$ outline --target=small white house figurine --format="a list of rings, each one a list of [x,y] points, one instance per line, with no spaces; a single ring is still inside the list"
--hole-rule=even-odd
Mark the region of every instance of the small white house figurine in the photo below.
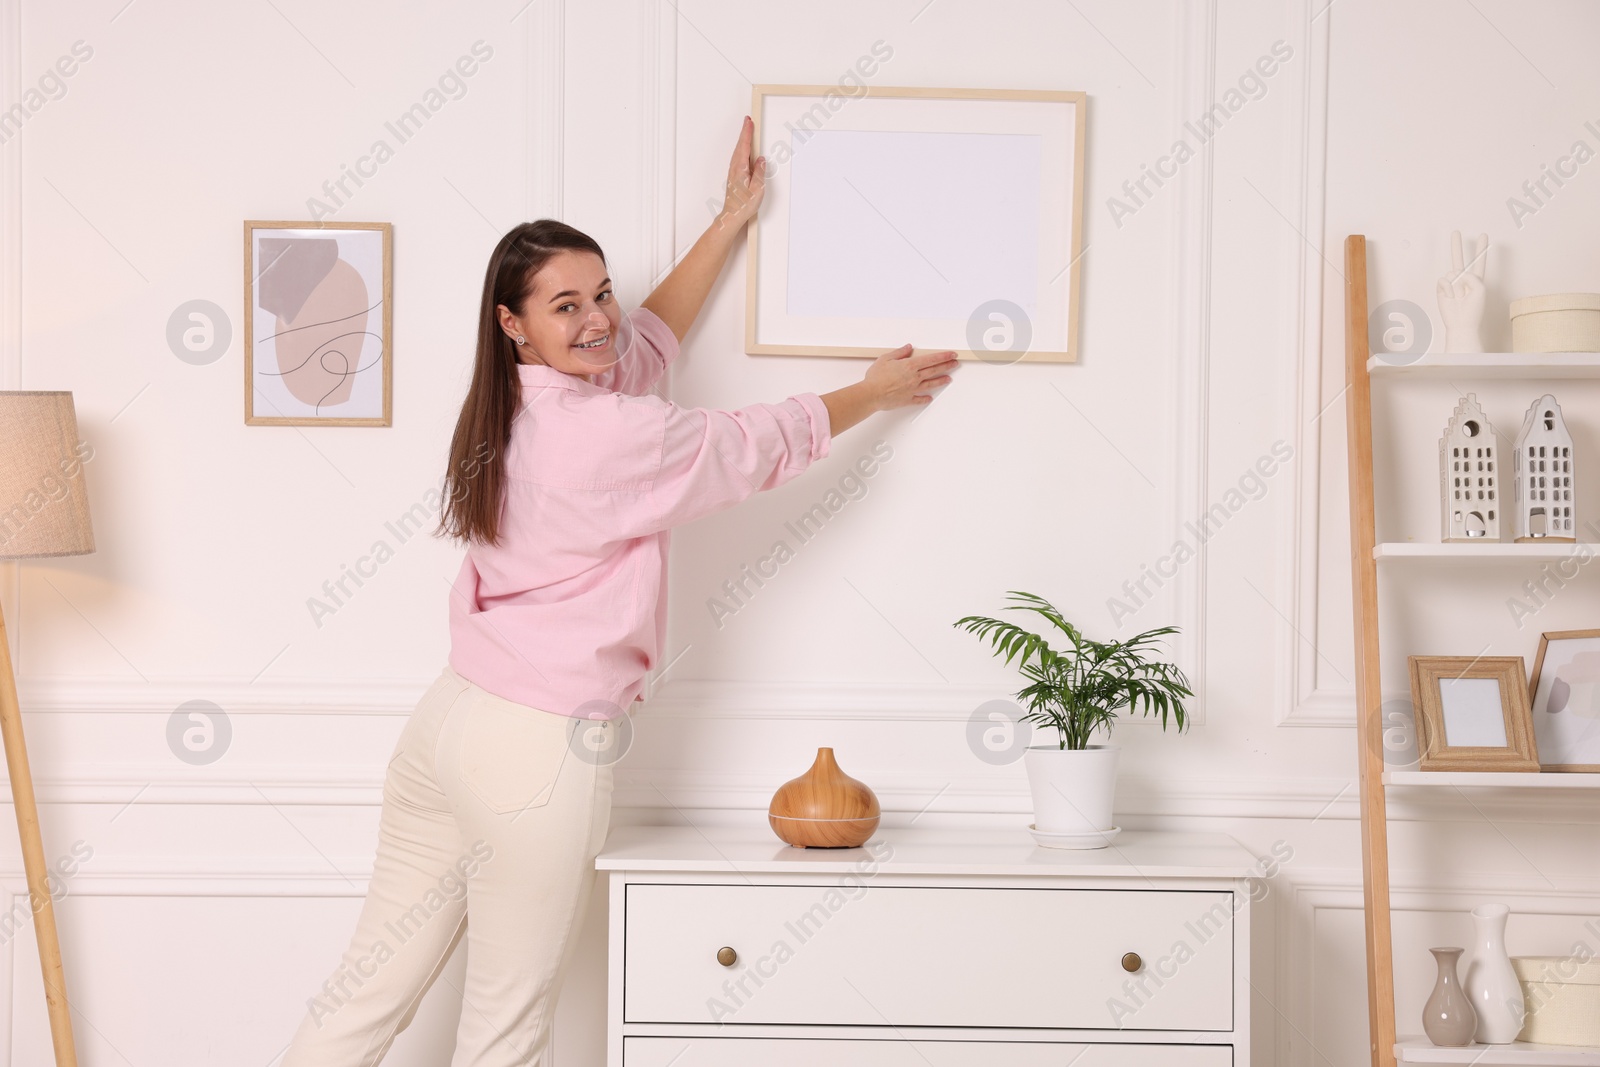
[[[1498,477],[1495,433],[1472,394],[1468,393],[1458,405],[1439,444],[1442,500],[1442,541],[1447,542],[1500,541]]]
[[[1517,542],[1541,541],[1572,542],[1576,541],[1573,502],[1572,439],[1565,425],[1560,407],[1552,395],[1545,394],[1530,406],[1514,445],[1515,503],[1514,529]]]
[[[1464,255],[1461,232],[1452,231],[1452,269],[1437,282],[1437,297],[1441,317],[1445,325],[1445,351],[1449,353],[1479,353],[1485,351],[1482,329],[1485,299],[1484,278],[1488,243],[1486,234],[1480,233]]]

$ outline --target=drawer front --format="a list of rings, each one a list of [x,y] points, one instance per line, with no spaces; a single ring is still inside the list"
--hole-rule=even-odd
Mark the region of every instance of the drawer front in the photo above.
[[[1064,1067],[1229,1067],[1233,1062],[1231,1046],[1137,1045],[1093,1045],[1058,1043],[969,1042],[943,1041],[627,1037],[623,1044],[623,1067],[771,1067],[813,1067],[820,1063],[849,1067]]]
[[[1153,1030],[1231,1030],[1233,990],[1233,907],[1229,892],[881,886],[653,884],[627,885],[624,926],[624,1019],[629,1022],[841,1024],[845,1025],[1038,1027]],[[718,961],[724,946],[737,953],[731,967]],[[1141,957],[1136,971],[1123,968],[1127,952]]]

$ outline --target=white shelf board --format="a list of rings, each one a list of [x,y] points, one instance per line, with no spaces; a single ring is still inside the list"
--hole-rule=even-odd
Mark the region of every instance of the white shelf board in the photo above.
[[[1461,542],[1385,542],[1375,545],[1373,554],[1375,560],[1416,559],[1450,560],[1455,559],[1540,560],[1561,560],[1576,556],[1586,558],[1591,555],[1600,555],[1600,544],[1581,542],[1522,543],[1514,542],[1487,542],[1483,543]]]
[[[1560,353],[1494,353],[1428,354],[1407,363],[1393,362],[1410,357],[1391,355],[1376,355],[1369,357],[1368,372],[1373,377],[1423,376],[1432,377],[1455,376],[1487,379],[1600,378],[1600,352],[1565,352]]]
[[[1504,1045],[1473,1044],[1455,1048],[1435,1046],[1425,1038],[1403,1038],[1395,1044],[1395,1053],[1399,1063],[1430,1064],[1471,1064],[1477,1067],[1512,1067],[1516,1065],[1554,1067],[1600,1067],[1600,1048],[1585,1046],[1564,1046],[1515,1042]]]
[[[1513,788],[1600,789],[1600,773],[1586,772],[1492,772],[1440,771],[1385,771],[1382,776],[1384,785],[1459,786]]]

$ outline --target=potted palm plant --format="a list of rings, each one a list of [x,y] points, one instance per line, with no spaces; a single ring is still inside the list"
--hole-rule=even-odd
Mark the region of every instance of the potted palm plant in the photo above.
[[[1023,755],[1036,817],[1032,829],[1041,843],[1069,847],[1103,847],[1114,833],[1112,810],[1118,748],[1108,742],[1090,743],[1098,730],[1108,739],[1120,709],[1158,715],[1163,729],[1173,720],[1181,733],[1188,723],[1183,699],[1193,694],[1180,667],[1151,659],[1155,640],[1178,631],[1173,625],[1152,629],[1122,641],[1099,642],[1088,639],[1048,601],[1028,592],[1008,591],[1015,603],[1006,609],[1036,612],[1064,634],[1067,647],[1057,650],[1042,636],[1012,623],[981,616],[966,616],[953,624],[990,641],[996,654],[1004,653],[1006,664],[1017,658],[1019,671],[1031,682],[1016,695],[1029,709],[1021,720],[1056,729],[1055,742],[1028,746]]]

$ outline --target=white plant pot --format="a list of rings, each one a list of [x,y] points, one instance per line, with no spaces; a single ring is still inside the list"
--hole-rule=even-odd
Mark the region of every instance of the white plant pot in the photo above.
[[[1035,829],[1048,833],[1088,834],[1108,830],[1114,825],[1112,814],[1118,747],[1111,745],[1091,745],[1082,750],[1063,749],[1053,744],[1029,746],[1024,753],[1024,761],[1033,801]]]

